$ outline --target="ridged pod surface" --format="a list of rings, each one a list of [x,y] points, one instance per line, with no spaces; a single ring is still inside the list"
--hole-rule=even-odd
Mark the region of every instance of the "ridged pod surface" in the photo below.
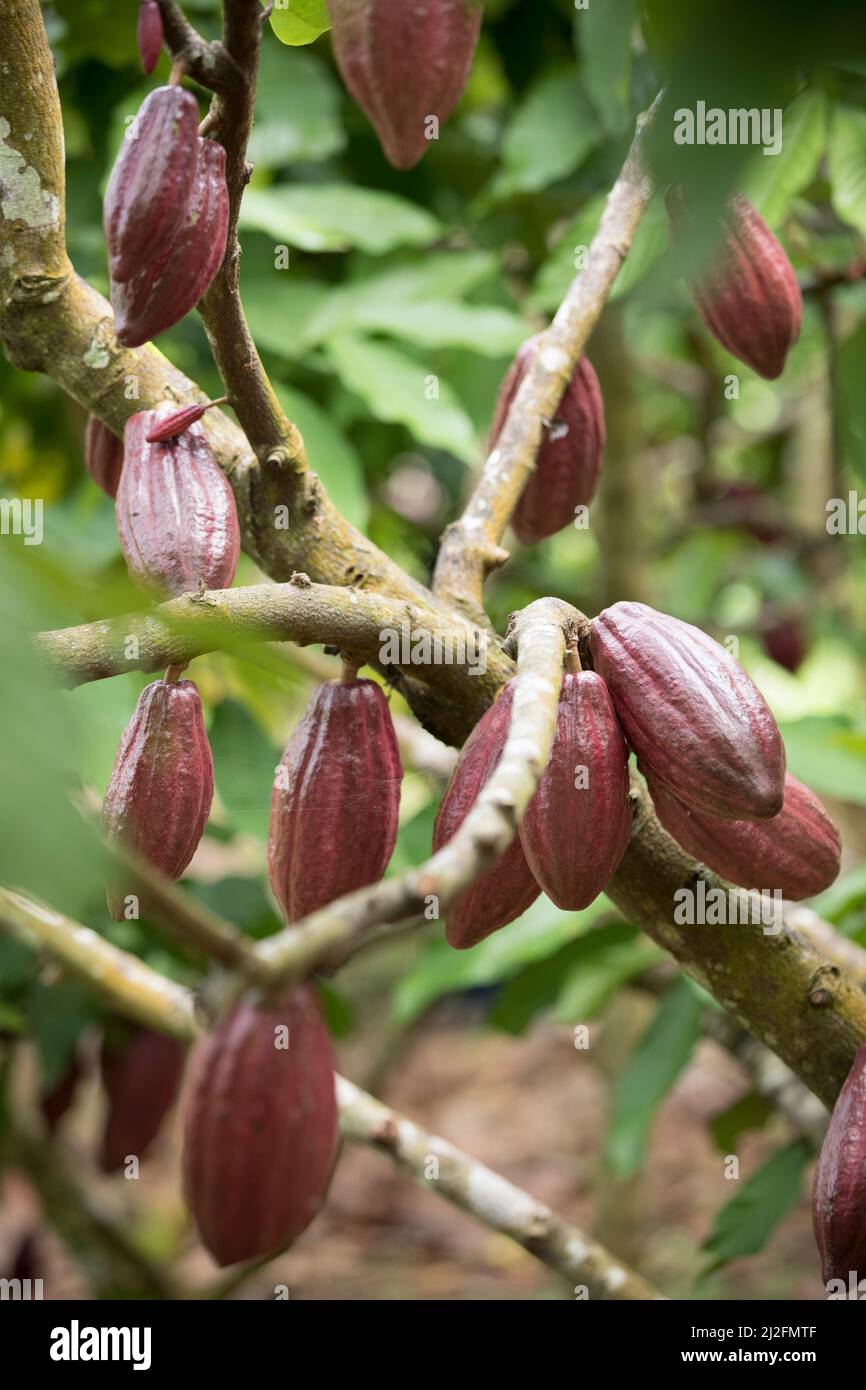
[[[199,1048],[193,1064],[184,1117],[183,1169],[186,1198],[205,1246],[221,1266],[276,1253],[306,1229],[324,1203],[338,1143],[333,1051],[315,993],[303,984],[280,1002],[267,1005],[242,1000]]]
[[[197,590],[201,581],[209,589],[229,588],[235,577],[240,551],[240,533],[236,506],[231,487],[216,462],[202,424],[194,423],[181,435],[165,442],[148,443],[146,436],[166,412],[166,406],[154,411],[138,412],[127,420],[124,438],[124,463],[116,500],[116,516],[119,539],[131,576],[143,586],[174,595]]]
[[[100,1054],[100,1071],[108,1108],[100,1149],[100,1166],[104,1172],[112,1172],[122,1167],[129,1156],[143,1157],[159,1131],[177,1096],[187,1049],[177,1040],[144,1027],[135,1029],[117,1045],[105,1039]]]
[[[173,243],[184,222],[199,155],[198,104],[192,95],[178,86],[160,86],[145,98],[115,163],[104,200],[103,223],[109,254],[111,282],[121,283],[138,274],[146,264],[151,264]]]
[[[273,892],[288,921],[295,921],[343,895],[379,880],[386,870],[396,839],[403,771],[393,722],[383,690],[371,680],[332,681],[320,686],[290,738],[281,761],[272,796],[268,852],[269,875]]]
[[[831,1279],[841,1279],[847,1284],[850,1271],[856,1272],[858,1280],[866,1277],[866,1044],[860,1048],[835,1104],[816,1168],[813,1191],[813,1225],[822,1263],[822,1276],[825,1284]]]
[[[446,918],[446,936],[450,945],[458,949],[467,949],[520,916],[537,898],[541,890],[528,864],[518,835],[496,865],[475,882],[449,911]],[[513,700],[513,682],[509,682],[475,727],[465,744],[447,787],[436,818],[433,839],[433,851],[438,851],[456,834],[500,760],[507,736]]]
[[[127,347],[139,346],[171,327],[193,309],[209,288],[225,256],[228,229],[229,199],[225,174],[226,154],[223,146],[213,141],[198,138],[199,155],[186,198],[183,218],[171,239],[158,254],[143,259],[137,271],[122,282],[112,279],[111,300],[115,315],[115,331],[118,342]]]
[[[685,850],[728,881],[750,889],[780,890],[786,899],[799,900],[816,895],[828,887],[839,875],[841,850],[839,832],[815,794],[787,772],[783,808],[773,819],[758,821],[722,821],[687,809],[668,791],[649,780],[650,791],[660,822]]]
[[[155,0],[140,0],[140,4],[136,32],[137,41],[142,67],[145,74],[150,74],[156,66],[161,51],[164,35],[163,22],[160,8]]]
[[[784,795],[785,753],[779,729],[762,695],[746,673],[721,646],[699,629],[639,603],[620,602],[605,610],[591,623],[589,642],[594,668],[606,681],[627,739],[639,758],[643,770],[690,809],[725,820],[770,818],[781,810]]]
[[[632,822],[629,800],[628,750],[605,683],[597,673],[586,671],[564,675],[559,702],[557,728],[551,758],[520,827],[520,838],[529,868],[544,892],[560,909],[574,911],[587,907],[604,888],[618,866],[628,844]]]
[[[427,123],[432,115],[443,125],[455,107],[468,80],[482,21],[481,0],[342,0],[328,0],[334,54],[346,87],[373,124],[387,158],[397,169],[406,170],[416,165],[429,147]]]
[[[120,842],[149,861],[172,881],[181,877],[196,851],[209,816],[214,790],[212,755],[206,734],[199,691],[191,680],[169,682],[155,681],[142,691],[130,721],[122,735],[102,809],[103,828],[110,843]],[[109,896],[109,909],[116,920],[124,920],[121,884]]]
[[[782,246],[750,202],[738,194],[729,203],[725,219],[723,248],[713,269],[690,285],[697,307],[709,330],[727,350],[768,380],[776,378],[783,372],[788,352],[798,338],[802,323],[802,296],[793,267]],[[674,199],[674,225],[684,215]]]
[[[95,416],[90,415],[86,426],[84,458],[87,470],[93,480],[109,497],[116,498],[123,462],[123,443],[114,433]]]
[[[591,503],[596,490],[602,466],[606,435],[603,398],[596,373],[587,358],[581,357],[560,402],[553,424],[546,430],[537,457],[535,470],[525,487],[512,518],[513,529],[523,545],[535,544],[574,522],[576,507]],[[534,337],[521,346],[501,386],[490,433],[489,452],[494,449],[537,343]]]

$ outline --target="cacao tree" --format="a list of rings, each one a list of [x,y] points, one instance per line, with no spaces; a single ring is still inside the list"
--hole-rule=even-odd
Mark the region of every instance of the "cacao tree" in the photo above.
[[[855,1297],[866,1288],[866,887],[861,860],[866,754],[859,577],[865,207],[858,173],[865,98],[846,29],[804,9],[784,37],[737,2],[721,26],[659,0],[573,6],[565,0],[322,0],[318,3],[20,0],[0,6],[0,283],[4,750],[0,756],[0,1158],[26,1178],[81,1270],[82,1297],[278,1296],[341,1229],[353,1143],[379,1149],[417,1182],[528,1252],[517,1293],[634,1301],[738,1294],[739,1260],[803,1228],[813,1159],[816,1251],[760,1254],[748,1297]],[[594,1213],[571,1184],[561,1209],[543,1181],[518,1184],[438,1134],[435,1105],[411,1119],[337,1071],[339,1066],[388,1095],[410,1052],[448,1025],[463,1056],[479,1016],[518,1053],[537,1038],[606,1099],[592,1151],[603,1172]],[[675,1270],[611,1215],[621,1205],[638,1231],[666,1229],[638,1175],[691,1076],[705,1097],[696,1120],[714,1219],[688,1231],[689,1268]],[[542,1075],[524,1101],[582,1124]],[[30,1226],[16,1230],[9,1270],[44,1259]],[[229,1274],[190,1275],[184,1261],[202,1248]],[[488,1051],[489,1086],[524,1107]]]

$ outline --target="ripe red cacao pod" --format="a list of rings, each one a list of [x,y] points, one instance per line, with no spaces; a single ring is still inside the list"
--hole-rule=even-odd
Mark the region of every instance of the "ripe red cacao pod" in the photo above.
[[[175,234],[158,255],[144,259],[135,273],[122,282],[112,279],[111,300],[115,315],[115,331],[118,342],[125,347],[139,346],[170,328],[193,309],[209,288],[225,256],[228,229],[229,197],[225,174],[226,154],[223,146],[211,140],[198,139],[199,154],[195,171],[187,195],[185,215]]]
[[[802,298],[796,275],[784,249],[750,202],[741,195],[735,195],[729,202],[724,221],[724,243],[717,261],[710,271],[692,282],[691,288],[698,309],[708,328],[726,349],[765,378],[774,379],[782,374],[788,353],[799,336],[802,322]],[[682,203],[673,197],[674,224],[683,219]]]
[[[574,522],[576,507],[589,504],[594,496],[602,467],[605,442],[604,404],[597,376],[588,358],[581,357],[560,403],[554,420],[545,432],[537,457],[535,470],[525,487],[512,517],[513,530],[524,545],[535,544]],[[504,426],[511,405],[524,378],[538,341],[536,336],[521,346],[501,386],[490,434],[489,451],[493,450]]]
[[[784,807],[773,819],[758,821],[723,821],[689,810],[664,788],[647,779],[660,822],[686,851],[733,884],[752,889],[780,890],[785,898],[797,901],[820,893],[837,878],[840,868],[841,846],[839,832],[815,794],[790,774],[786,773]]]
[[[104,832],[111,843],[120,842],[149,861],[172,881],[179,879],[192,859],[203,834],[210,810],[214,791],[212,756],[205,729],[200,696],[192,680],[170,681],[154,681],[142,691],[132,717],[121,738],[103,805],[102,818]],[[116,920],[124,920],[121,884],[109,896],[109,909]]]
[[[796,674],[806,657],[807,651],[803,627],[796,614],[784,615],[773,614],[771,610],[760,632],[763,649],[772,660],[792,674]]]
[[[440,125],[446,121],[459,100],[468,79],[482,21],[481,0],[388,0],[328,0],[334,55],[345,84],[374,127],[387,158],[397,169],[408,170],[418,163],[429,146],[428,121],[434,116]]]
[[[81,1058],[76,1051],[64,1072],[50,1089],[42,1093],[38,1104],[49,1134],[53,1135],[62,1118],[72,1106],[79,1086],[85,1074],[85,1069]]]
[[[331,1176],[338,1140],[333,1050],[314,991],[303,984],[281,1001],[259,1004],[242,1000],[201,1045],[194,1059],[184,1116],[183,1169],[185,1194],[203,1242],[221,1267],[277,1253],[306,1229],[322,1205]]]
[[[606,681],[623,729],[645,772],[692,810],[727,820],[762,819],[774,816],[783,808],[785,753],[778,727],[760,692],[745,672],[722,647],[698,628],[638,603],[620,602],[605,610],[592,622],[589,641],[594,668]]]
[[[446,937],[452,948],[467,949],[523,914],[539,895],[541,890],[528,865],[520,839],[517,835],[496,865],[477,880],[448,912],[446,919]],[[456,834],[500,760],[509,729],[513,699],[513,682],[509,682],[475,727],[462,750],[445,792],[434,826],[433,847],[437,852]]]
[[[136,36],[142,67],[145,74],[150,74],[155,67],[159,58],[164,38],[163,22],[160,8],[156,0],[140,0]]]
[[[85,435],[85,465],[92,479],[109,497],[116,498],[123,461],[123,445],[120,439],[94,415],[89,415]]]
[[[556,734],[549,763],[520,827],[520,839],[530,870],[543,890],[560,909],[574,911],[584,908],[597,897],[618,867],[629,841],[632,821],[629,799],[628,751],[607,687],[595,672],[565,673],[560,694]]]
[[[148,95],[122,145],[104,199],[103,222],[109,255],[111,281],[118,284],[134,277],[145,265],[153,264],[174,241],[185,221],[191,188],[194,183],[201,142],[198,136],[199,111],[195,97],[178,86],[161,86]]]
[[[100,1166],[105,1173],[121,1169],[129,1156],[142,1158],[158,1133],[177,1096],[185,1058],[185,1047],[175,1039],[143,1027],[132,1030],[119,1041],[111,1038],[104,1040],[100,1055],[100,1071],[108,1107],[100,1151]]]
[[[287,744],[273,789],[269,833],[268,860],[271,888],[288,921],[296,921],[341,896],[380,880],[386,870],[396,840],[403,771],[395,731],[385,695],[379,686],[370,680],[330,681],[319,688]]]
[[[842,1279],[847,1284],[850,1272],[855,1272],[859,1280],[866,1276],[866,1044],[859,1049],[850,1072],[835,1103],[816,1169],[813,1191],[813,1225],[822,1263],[822,1277],[825,1283],[832,1279]]]
[[[240,534],[236,505],[230,485],[217,464],[201,424],[192,424],[183,434],[168,441],[148,444],[146,436],[164,416],[164,410],[136,412],[126,423],[124,439],[124,463],[116,500],[116,519],[120,542],[131,576],[144,586],[176,595],[198,589],[201,582],[210,589],[228,588],[235,578],[240,550]]]

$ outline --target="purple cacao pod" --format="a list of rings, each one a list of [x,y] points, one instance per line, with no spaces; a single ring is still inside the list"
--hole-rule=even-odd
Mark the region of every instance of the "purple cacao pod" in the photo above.
[[[690,809],[725,820],[763,819],[778,815],[784,799],[785,753],[778,727],[760,692],[745,672],[721,646],[697,628],[639,603],[620,602],[605,610],[592,622],[589,643],[595,669],[606,681],[625,735],[647,774]]]
[[[148,444],[146,436],[164,416],[164,408],[136,413],[127,421],[124,439],[124,462],[116,502],[116,517],[120,543],[132,578],[147,587],[177,595],[198,589],[201,581],[210,589],[229,588],[235,576],[240,550],[240,536],[236,505],[230,485],[217,464],[201,424],[192,424],[183,434],[168,441]]]
[[[136,34],[142,68],[145,74],[149,74],[154,70],[160,55],[164,37],[163,22],[160,8],[155,0],[140,0]]]
[[[445,123],[459,100],[468,79],[482,21],[482,5],[478,0],[328,0],[334,55],[346,87],[373,124],[387,158],[397,169],[408,170],[418,163],[429,146],[431,116],[439,124]]]
[[[538,543],[574,522],[576,507],[589,504],[594,496],[602,467],[605,442],[604,404],[596,373],[586,357],[581,357],[560,403],[554,421],[546,430],[538,453],[535,470],[524,488],[512,518],[512,526],[519,540],[526,545]],[[521,346],[501,386],[490,434],[489,452],[495,447],[536,345],[537,336]]]
[[[92,479],[109,497],[116,498],[123,461],[123,443],[115,434],[94,415],[90,415],[86,426],[84,455],[86,468]]]
[[[690,284],[696,305],[708,329],[726,349],[766,379],[775,379],[783,372],[789,350],[798,338],[802,322],[802,298],[795,272],[782,246],[750,202],[741,195],[734,195],[725,214],[723,247],[713,268]],[[686,216],[674,197],[674,226]]]
[[[216,402],[206,402],[178,408],[154,422],[146,436],[146,444],[164,442],[175,438],[182,434],[194,424],[201,420],[203,416]]]
[[[102,814],[103,830],[111,843],[120,842],[149,861],[171,880],[178,880],[190,863],[203,834],[213,800],[213,766],[198,689],[191,680],[170,681],[154,681],[142,691],[132,717],[121,738],[104,801]],[[109,896],[109,909],[116,920],[123,920],[123,895],[119,884]]]
[[[817,797],[790,773],[786,773],[784,807],[773,819],[758,821],[723,821],[687,809],[667,790],[648,779],[651,794],[661,823],[686,851],[731,883],[751,889],[780,890],[785,898],[797,901],[820,893],[836,879],[840,870],[841,844],[839,832]]]
[[[62,1118],[72,1106],[79,1086],[85,1074],[85,1069],[80,1054],[76,1051],[64,1072],[51,1088],[40,1095],[39,1106],[49,1134],[53,1135]]]
[[[225,257],[229,214],[229,197],[225,174],[226,156],[223,146],[211,140],[199,139],[199,156],[187,199],[184,220],[175,235],[159,254],[144,261],[136,273],[123,282],[111,281],[111,300],[115,315],[115,331],[118,342],[125,347],[139,346],[170,328],[194,308],[209,288]]]
[[[203,1243],[221,1266],[275,1254],[304,1231],[321,1208],[329,1184],[337,1147],[337,1117],[333,1051],[315,993],[302,984],[280,1003],[256,1004],[242,1000],[197,1050],[185,1106],[183,1152],[184,1191]]]
[[[112,283],[120,283],[135,277],[147,264],[153,264],[173,242],[184,223],[199,156],[198,106],[194,96],[177,86],[162,86],[152,91],[144,101],[118,155],[105,196],[103,218]]]
[[[333,681],[320,687],[291,736],[279,767],[272,797],[268,852],[269,875],[273,893],[289,922],[296,921],[344,895],[378,881],[385,873],[396,840],[403,771],[395,731],[385,695],[379,686],[371,680]]]
[[[822,1277],[825,1283],[832,1279],[847,1281],[852,1272],[860,1279],[866,1277],[866,1044],[859,1049],[850,1072],[836,1101],[817,1165],[813,1190],[813,1224],[822,1264]]]
[[[446,919],[446,936],[449,944],[457,949],[469,948],[523,914],[539,895],[540,888],[526,860],[520,837],[516,836],[496,865],[477,880],[448,912]],[[433,847],[437,852],[456,834],[500,760],[509,728],[513,698],[513,682],[509,682],[475,727],[465,744],[445,792],[434,826]]]
[[[550,760],[520,828],[520,839],[530,870],[546,895],[562,910],[582,910],[597,897],[616,870],[628,844],[632,822],[629,800],[628,750],[604,680],[592,671],[564,675],[559,702],[557,729]]]
[[[178,1040],[142,1027],[132,1030],[117,1046],[115,1040],[104,1040],[100,1055],[100,1071],[108,1107],[100,1151],[100,1166],[105,1173],[121,1169],[129,1156],[142,1158],[158,1133],[177,1096],[183,1069],[186,1049]]]

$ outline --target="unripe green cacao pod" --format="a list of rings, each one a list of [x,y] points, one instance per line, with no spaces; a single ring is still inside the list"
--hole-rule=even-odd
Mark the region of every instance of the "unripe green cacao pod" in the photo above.
[[[109,497],[116,498],[123,462],[123,443],[115,434],[94,415],[89,415],[85,436],[85,465],[92,479]]]
[[[100,1055],[100,1072],[108,1107],[100,1151],[100,1166],[105,1173],[121,1169],[129,1156],[142,1158],[157,1135],[177,1096],[182,1074],[186,1050],[178,1040],[142,1027],[104,1039]]]
[[[519,540],[526,545],[537,543],[574,522],[576,509],[591,502],[596,490],[602,466],[605,443],[604,405],[597,376],[589,360],[581,357],[563,396],[553,421],[546,429],[537,457],[535,470],[524,489],[512,518],[512,526]],[[489,451],[494,449],[507,419],[508,412],[526,372],[537,343],[537,337],[522,344],[501,386],[490,434]]]
[[[268,853],[271,888],[288,921],[296,921],[340,897],[381,879],[386,869],[396,841],[403,771],[395,731],[385,695],[375,682],[368,680],[332,681],[320,687],[290,738],[279,766],[272,796]]]
[[[791,774],[786,773],[784,807],[773,819],[758,821],[724,821],[687,809],[669,791],[647,778],[656,811],[663,826],[686,851],[731,883],[750,889],[780,890],[784,898],[797,901],[820,893],[836,879],[840,870],[841,844],[838,831],[817,797]]]
[[[592,622],[589,641],[594,668],[606,681],[626,737],[647,775],[696,812],[730,820],[771,818],[781,810],[784,796],[785,753],[778,727],[760,692],[745,672],[721,646],[697,628],[639,603],[620,602],[605,610]]]
[[[866,1044],[860,1048],[835,1104],[816,1169],[813,1191],[813,1224],[822,1263],[822,1277],[825,1283],[832,1279],[842,1279],[847,1285],[850,1272],[856,1273],[858,1281],[866,1276]]]
[[[446,914],[446,936],[450,945],[458,949],[467,949],[523,914],[539,895],[540,889],[528,865],[520,839],[517,835],[496,865],[478,879]],[[475,727],[463,748],[444,795],[434,826],[433,847],[437,852],[456,834],[500,760],[509,729],[513,699],[513,682],[509,682]]]
[[[202,425],[196,422],[178,436],[166,441],[148,444],[146,436],[171,408],[162,407],[158,410],[138,412],[127,420],[124,438],[124,463],[116,500],[116,516],[119,539],[131,576],[145,587],[174,595],[197,590],[202,582],[209,589],[229,588],[235,576],[240,550],[240,533],[236,506],[231,487],[216,462]]]
[[[301,985],[279,1004],[241,1002],[196,1050],[184,1114],[183,1168],[185,1196],[205,1246],[221,1266],[275,1254],[305,1230],[321,1207],[329,1184],[338,1141],[333,1051],[316,996],[309,986]]]
[[[334,55],[346,86],[374,126],[387,158],[397,169],[410,170],[422,157],[429,146],[429,123],[431,116],[443,125],[456,105],[468,80],[482,21],[481,0],[337,0],[328,0]]]
[[[597,897],[617,869],[628,844],[632,822],[629,799],[628,750],[605,683],[596,673],[586,671],[564,675],[559,702],[557,728],[551,758],[520,827],[520,840],[529,866],[540,887],[560,909],[572,911],[583,909]]]
[[[179,879],[192,859],[203,834],[213,800],[213,766],[198,689],[191,680],[159,681],[149,684],[141,694],[132,717],[120,741],[102,811],[103,829],[110,842],[120,842],[149,861],[172,881]],[[122,884],[115,884],[109,896],[109,909],[116,920],[124,920]]]
[[[709,330],[727,350],[766,379],[775,379],[783,372],[788,352],[799,337],[802,321],[802,298],[795,272],[782,246],[750,202],[740,194],[731,199],[725,217],[723,247],[714,268],[690,285],[697,307]],[[674,226],[686,216],[675,195],[672,201]]]

